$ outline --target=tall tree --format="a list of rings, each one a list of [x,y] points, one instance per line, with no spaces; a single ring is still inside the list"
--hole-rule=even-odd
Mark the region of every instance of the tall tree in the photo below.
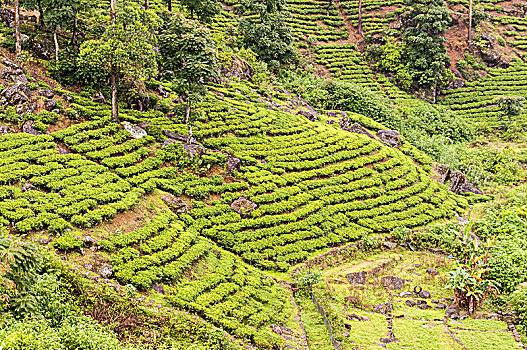
[[[242,0],[239,10],[244,15],[239,23],[239,31],[242,35],[245,46],[251,49],[258,54],[259,58],[269,64],[271,70],[277,70],[280,65],[284,65],[290,63],[296,52],[293,46],[294,39],[291,30],[286,23],[287,11],[285,0]]]
[[[221,11],[221,6],[217,0],[181,0],[180,2],[190,13],[192,20],[196,16],[200,21],[205,22],[210,22],[211,19]]]
[[[472,32],[473,14],[473,0],[469,0],[469,19],[468,32],[468,36],[467,41],[470,43],[472,40]]]
[[[15,12],[14,17],[15,15],[15,50],[17,56],[21,53],[21,45],[20,24],[20,7],[19,0],[15,0],[14,2]]]
[[[445,68],[450,65],[450,58],[446,53],[446,49],[444,45],[445,39],[444,34],[448,28],[450,21],[449,11],[444,0],[406,0],[405,4],[411,8],[405,19],[406,25],[403,37],[406,47],[407,62],[409,62],[411,74],[415,77],[415,82],[419,87],[436,89],[438,83],[445,71]]]
[[[359,0],[358,3],[358,31],[359,35],[363,36],[362,18],[362,0]]]
[[[179,84],[178,91],[184,98],[186,102],[186,110],[185,119],[189,132],[188,142],[192,137],[191,113],[192,103],[200,101],[206,95],[206,88],[205,84],[210,80],[218,77],[217,68],[217,53],[214,41],[210,38],[208,29],[195,21],[187,19],[181,14],[176,14],[171,17],[169,22],[162,31],[159,39],[162,67],[164,71],[171,71]]]
[[[154,46],[157,42],[153,32],[159,28],[159,18],[152,12],[139,8],[130,1],[124,1],[117,4],[115,0],[111,0],[110,24],[106,29],[100,40],[90,40],[83,43],[80,48],[78,64],[88,70],[101,71],[110,78],[112,97],[112,116],[115,121],[119,122],[118,111],[118,95],[119,81],[124,78],[139,86],[144,79],[157,74],[157,64]]]

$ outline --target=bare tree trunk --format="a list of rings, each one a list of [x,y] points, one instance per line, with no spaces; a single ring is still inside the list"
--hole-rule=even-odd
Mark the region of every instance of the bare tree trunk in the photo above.
[[[186,117],[186,124],[188,128],[189,132],[189,135],[187,140],[187,144],[190,144],[190,141],[192,137],[192,127],[189,122],[190,118],[191,109],[191,105],[190,96],[187,96],[187,100]]]
[[[15,10],[15,50],[17,56],[21,53],[21,48],[20,27],[20,11],[19,0],[15,0],[14,2]]]
[[[56,28],[53,34],[54,41],[55,47],[55,55],[56,63],[58,63],[59,59],[59,45],[57,37]]]
[[[172,0],[168,0],[168,11],[171,12],[172,12]]]
[[[149,1],[147,0],[145,0],[144,6],[146,10],[149,10]]]
[[[72,39],[71,43],[73,47],[74,48],[78,47],[77,46],[78,26],[78,21],[77,10],[76,6],[73,6],[72,11],[73,9],[74,19],[74,25],[72,35]]]
[[[468,36],[468,40],[466,40],[470,43],[472,40],[472,30],[473,12],[473,0],[470,0],[469,3],[469,17]]]
[[[111,83],[111,90],[112,118],[117,122],[119,122],[118,109],[118,72],[117,67],[113,64],[113,60],[112,58],[111,75],[110,79]],[[116,21],[116,0],[111,0],[111,25],[115,27]]]
[[[37,6],[38,4],[39,18],[39,25],[42,30],[45,26],[44,15],[44,10],[43,12],[41,1],[39,0]]]
[[[363,36],[362,19],[362,0],[359,0],[358,3],[358,31],[359,35]]]

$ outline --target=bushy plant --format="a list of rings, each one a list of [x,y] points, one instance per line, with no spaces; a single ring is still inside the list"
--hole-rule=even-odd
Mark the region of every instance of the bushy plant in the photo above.
[[[77,233],[71,231],[67,231],[58,237],[53,240],[52,245],[54,248],[66,251],[77,249],[82,247],[83,243],[81,239],[76,236]]]

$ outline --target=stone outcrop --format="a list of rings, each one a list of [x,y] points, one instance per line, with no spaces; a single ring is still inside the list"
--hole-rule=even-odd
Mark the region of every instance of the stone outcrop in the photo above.
[[[384,143],[388,145],[393,148],[398,148],[401,146],[402,142],[401,136],[399,132],[394,130],[378,130],[376,134],[379,139]]]
[[[189,211],[189,207],[187,203],[182,199],[174,196],[172,195],[164,195],[162,198],[163,201],[174,213],[179,214],[187,213]]]
[[[240,197],[240,198],[233,202],[230,207],[236,212],[244,217],[245,217],[249,216],[252,211],[254,211],[257,207],[257,205],[244,197]]]
[[[235,172],[239,172],[241,168],[241,160],[238,158],[230,155],[226,163],[226,169],[227,173],[232,174]]]
[[[132,138],[137,139],[143,138],[143,137],[147,136],[147,132],[143,129],[138,126],[137,126],[125,121],[126,122],[123,122],[124,129],[130,133]]]
[[[385,276],[381,278],[381,283],[383,286],[392,290],[400,290],[404,287],[405,283],[403,279],[393,276]]]

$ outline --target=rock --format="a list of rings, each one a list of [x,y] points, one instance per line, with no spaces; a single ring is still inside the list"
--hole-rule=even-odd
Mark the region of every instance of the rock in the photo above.
[[[104,264],[99,270],[99,275],[103,278],[107,279],[108,278],[112,275],[113,271],[113,266],[108,264]]]
[[[466,183],[462,190],[462,192],[468,192],[473,193],[479,195],[484,195],[483,191],[476,186],[469,182],[467,183]]]
[[[371,319],[367,318],[369,317],[362,316],[361,319],[362,322],[371,322]]]
[[[410,292],[401,292],[399,295],[399,297],[403,298],[407,298],[415,296],[414,295],[414,293]]]
[[[137,139],[143,138],[143,137],[147,136],[147,132],[143,129],[126,121],[124,122],[123,123],[124,129],[130,133],[132,138]]]
[[[351,133],[362,134],[367,136],[375,140],[374,136],[358,123],[353,123],[353,125],[347,116],[342,118],[339,122],[339,126],[340,126],[342,130],[347,131]]]
[[[452,174],[451,178],[451,182],[449,188],[450,191],[456,194],[457,194],[461,193],[463,189],[468,182],[468,180],[464,174],[458,170],[457,170]]]
[[[419,292],[419,295],[421,298],[428,299],[431,297],[431,293],[427,291],[423,290]]]
[[[23,125],[22,130],[24,133],[27,133],[35,136],[40,135],[40,132],[33,127],[34,123],[32,120],[28,120],[30,121],[26,121]]]
[[[355,314],[351,314],[346,317],[348,320],[357,321],[361,321],[361,317]]]
[[[483,50],[481,54],[483,61],[487,63],[490,67],[495,67],[499,65],[501,60],[502,54],[498,51],[493,49],[489,49],[487,50]]]
[[[336,122],[333,120],[326,120],[326,124],[331,125],[335,124]]]
[[[417,303],[413,300],[406,300],[405,304],[410,307],[415,307]]]
[[[433,307],[429,305],[429,304],[425,302],[423,303],[418,304],[418,307],[421,309],[430,309]]]
[[[159,85],[157,88],[158,93],[159,93],[162,98],[169,98],[170,96],[169,92],[166,91],[162,85]]]
[[[13,82],[16,83],[21,83],[25,84],[29,82],[28,81],[27,77],[23,72],[23,71],[19,69],[12,72],[11,73],[10,77]]]
[[[52,35],[40,34],[34,38],[33,43],[32,52],[35,57],[45,60],[49,60],[55,56],[55,49],[53,37]]]
[[[465,82],[463,80],[459,79],[454,79],[451,84],[451,87],[454,89],[463,88],[465,86]]]
[[[342,333],[342,335],[345,339],[346,338],[350,337],[350,334],[348,333]]]
[[[0,94],[3,98],[3,105],[9,105],[13,106],[21,104],[28,101],[31,97],[31,92],[27,86],[23,82],[19,82],[15,84],[8,87],[3,90]]]
[[[10,60],[7,58],[2,58],[1,61],[2,64],[7,67],[13,69],[19,69],[18,65],[14,61]]]
[[[348,304],[356,306],[361,304],[361,302],[359,298],[355,296],[347,296],[344,298],[344,302]]]
[[[5,125],[0,125],[0,135],[4,135],[9,133],[9,127]]]
[[[99,247],[93,246],[89,248],[91,250],[89,251],[95,252],[99,249],[97,248]]]
[[[55,95],[53,91],[48,89],[42,89],[38,90],[38,92],[39,95],[49,99],[52,99],[54,96]]]
[[[105,97],[100,92],[95,95],[94,95],[92,99],[93,101],[94,102],[102,104],[106,104],[107,103]]]
[[[439,273],[436,269],[430,268],[425,272],[428,274],[432,276],[440,275],[439,274]]]
[[[488,41],[492,43],[495,41],[495,38],[492,36],[486,33],[482,33],[481,36],[482,39]]]
[[[394,130],[378,130],[376,134],[380,139],[382,142],[392,147],[393,148],[399,148],[401,145],[401,136],[399,132]]]
[[[388,288],[392,290],[399,290],[403,288],[405,283],[403,279],[393,276],[385,276],[381,278],[381,283],[383,286]]]
[[[0,77],[1,79],[5,79],[5,80],[9,79],[11,72],[11,71],[8,67],[4,67],[2,70],[1,74],[0,72]]]
[[[175,140],[170,138],[168,138],[163,142],[162,146],[163,148],[166,147],[171,144],[174,143],[179,142]]]
[[[389,304],[385,303],[380,303],[382,304],[379,304],[374,307],[374,311],[378,313],[384,314],[388,314],[389,310],[390,312],[390,308]]]
[[[347,274],[346,277],[350,284],[355,285],[360,285],[358,284],[364,285],[366,282],[366,272],[362,271],[363,272],[356,272]]]
[[[184,143],[183,146],[184,150],[186,151],[189,156],[190,159],[190,157],[194,157],[197,155],[201,155],[206,154],[207,150],[207,149],[203,147],[196,144],[190,144]]]
[[[187,213],[189,211],[189,207],[187,203],[182,199],[174,196],[172,195],[165,195],[161,197],[163,201],[174,213],[179,214]]]
[[[392,242],[386,241],[383,244],[383,246],[391,250],[395,249],[397,246],[397,244]]]
[[[164,286],[160,284],[154,284],[152,288],[157,292],[164,295],[165,293]]]
[[[446,305],[442,303],[437,303],[435,309],[445,309],[446,307]]]
[[[22,192],[35,191],[38,189],[32,184],[28,182],[29,183],[24,184],[21,189]]]
[[[167,137],[181,142],[189,142],[188,137],[189,136],[180,134],[167,130],[163,130],[163,134]],[[193,138],[191,138],[189,143],[192,144],[197,144],[197,141]]]
[[[254,203],[248,200],[244,197],[240,197],[240,198],[233,202],[230,206],[234,211],[238,213],[244,217],[248,217],[250,213],[256,209],[257,205]]]
[[[83,237],[83,242],[88,246],[93,246],[95,244],[95,240],[90,236],[87,236]]]
[[[440,181],[439,182],[443,184],[447,181],[450,175],[450,169],[447,165],[441,164],[440,163],[437,167],[437,171],[441,177]]]
[[[236,171],[237,172],[239,172],[241,168],[241,160],[238,158],[233,156],[229,156],[229,157],[226,164],[226,169],[227,173],[232,174]]]
[[[70,103],[74,102],[74,99],[69,95],[65,93],[63,93],[62,96],[66,102]]]
[[[300,115],[304,116],[309,120],[313,122],[317,120],[318,120],[318,116],[316,113],[316,112],[309,110],[301,110],[297,112],[296,115]]]
[[[63,155],[65,154],[69,154],[69,152],[65,149],[59,146],[58,147],[59,154]]]
[[[337,113],[334,111],[329,111],[328,113],[328,117],[331,117],[329,118],[334,117],[332,118],[337,117]]]
[[[460,311],[458,307],[454,305],[450,305],[446,310],[445,314],[447,318],[454,319],[459,318],[459,313]]]
[[[53,111],[57,106],[55,99],[51,99],[45,102],[45,109],[49,111]]]

